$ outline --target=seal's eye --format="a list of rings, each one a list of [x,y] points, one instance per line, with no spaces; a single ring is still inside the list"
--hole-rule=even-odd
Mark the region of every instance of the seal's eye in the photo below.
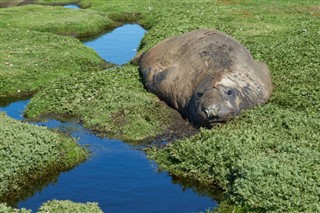
[[[234,94],[233,90],[227,90],[226,94],[229,96],[233,95]]]
[[[197,95],[197,98],[199,98],[203,96],[203,93],[199,92],[195,95]]]

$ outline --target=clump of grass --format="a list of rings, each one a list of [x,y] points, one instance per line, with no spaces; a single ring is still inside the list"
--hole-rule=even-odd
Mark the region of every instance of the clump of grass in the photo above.
[[[273,94],[269,104],[246,111],[240,117],[225,125],[213,130],[203,130],[200,134],[185,140],[173,143],[164,149],[151,151],[150,156],[158,162],[161,168],[177,175],[192,177],[209,184],[216,183],[226,190],[227,202],[224,202],[223,209],[239,212],[260,211],[290,211],[315,212],[319,211],[319,139],[319,92],[320,71],[319,52],[319,6],[312,0],[302,2],[298,0],[272,2],[267,0],[255,1],[250,0],[240,1],[223,0],[215,1],[194,1],[188,0],[178,1],[123,1],[83,0],[79,2],[82,7],[104,12],[102,14],[115,14],[119,20],[118,14],[141,13],[141,23],[150,29],[140,45],[141,51],[146,50],[165,38],[201,28],[213,28],[227,33],[239,40],[252,52],[254,58],[265,62],[269,65],[275,86]],[[157,127],[156,115],[162,107],[157,107],[154,97],[144,91],[140,83],[136,67],[127,66],[110,72],[104,71],[101,75],[79,74],[50,83],[50,90],[44,88],[31,102],[27,113],[32,117],[47,113],[72,113],[80,116],[86,126],[109,132],[114,132],[115,137],[124,133],[126,137],[139,138],[149,130],[149,125]],[[130,96],[137,97],[137,102],[131,100]],[[142,122],[135,122],[140,120],[138,115],[142,115]],[[151,129],[151,135],[158,129]],[[125,128],[134,133],[126,133]],[[145,112],[152,113],[147,117]],[[118,76],[125,75],[127,79]]]
[[[36,0],[36,2],[34,3],[41,4],[56,5],[62,5],[73,4],[77,4],[81,1],[77,0]]]
[[[38,209],[37,213],[49,213],[47,212],[54,213],[73,213],[77,212],[80,213],[84,212],[97,213],[101,213],[103,212],[99,207],[97,203],[88,202],[86,203],[77,203],[67,200],[53,200],[45,203]],[[16,209],[8,206],[5,204],[0,203],[0,212],[11,213],[31,213],[32,211],[24,208],[20,209]]]
[[[0,85],[1,89],[0,96],[12,96],[21,94],[34,92],[41,85],[45,84],[52,79],[62,76],[70,75],[72,73],[99,70],[109,65],[99,57],[97,53],[85,46],[76,39],[69,37],[56,35],[49,33],[42,33],[23,29],[3,28],[0,32],[1,43],[0,44]]]
[[[126,141],[139,141],[159,134],[168,126],[165,122],[169,119],[173,111],[151,94],[146,92],[142,84],[139,79],[138,67],[127,65],[124,67],[102,71],[95,73],[85,73],[57,80],[52,82],[44,88],[32,98],[30,103],[27,107],[26,114],[29,118],[34,118],[49,115],[61,114],[64,115],[75,115],[80,117],[85,126],[98,132],[105,136],[123,139]]]
[[[61,201],[55,200],[44,203],[37,212],[40,213],[48,213],[46,212],[55,213],[70,213],[77,212],[81,213],[82,212],[99,213],[103,213],[103,211],[99,208],[97,203],[87,202],[89,203],[77,203],[67,200]]]
[[[245,4],[237,2],[227,4],[223,3],[213,10],[229,11],[227,13],[211,15],[200,9],[207,16],[212,17],[212,22],[208,24],[199,20],[199,25],[203,24],[229,33],[239,39],[253,54],[255,58],[268,64],[273,76],[274,90],[270,103],[244,112],[240,117],[225,125],[211,130],[203,130],[200,134],[185,140],[176,142],[161,150],[152,150],[149,156],[159,164],[161,169],[166,170],[174,174],[195,178],[207,184],[218,184],[226,190],[227,204],[223,207],[241,212],[281,212],[285,211],[296,212],[316,212],[320,210],[319,202],[320,192],[319,184],[320,170],[319,164],[320,150],[319,118],[320,100],[319,96],[320,66],[319,54],[320,44],[317,40],[320,31],[314,26],[320,26],[319,20],[311,11],[302,9],[311,5],[313,1],[306,1],[304,6],[298,6],[297,1],[275,5],[265,1],[254,4]],[[157,32],[148,34],[144,41],[146,47],[156,39]],[[189,25],[173,26],[174,28],[184,30]],[[180,22],[195,24],[180,18]],[[161,19],[170,20],[159,15],[159,23]],[[195,8],[203,8],[200,4]],[[186,15],[187,20],[192,15]],[[229,208],[230,204],[237,205]]]
[[[216,183],[226,190],[229,199],[239,205],[247,206],[256,211],[307,211],[315,212],[319,210],[319,196],[320,166],[320,136],[318,132],[320,126],[319,117],[301,112],[284,109],[280,109],[275,105],[271,104],[257,108],[253,111],[247,111],[234,121],[213,130],[203,130],[200,134],[185,140],[176,142],[161,150],[152,150],[149,155],[159,163],[161,169],[169,171],[175,174],[195,178],[206,184]]]
[[[6,204],[0,203],[0,212],[3,213],[1,212],[6,213],[31,213],[31,210],[28,210],[24,208],[20,209],[16,209],[8,206]]]
[[[83,37],[95,35],[109,29],[114,28],[117,24],[106,16],[104,13],[91,10],[72,10],[59,6],[26,5],[26,6],[16,7],[1,9],[0,18],[0,27],[4,28],[8,27],[45,32],[50,32],[62,35],[66,35],[78,37]]]
[[[10,7],[15,6],[19,3],[19,0],[0,0],[0,8]]]
[[[40,127],[14,120],[10,118],[3,113],[0,113],[0,184],[0,202],[11,202],[25,195],[25,190],[30,188],[34,182],[44,181],[45,177],[52,174],[57,174],[62,171],[68,170],[87,158],[88,152],[77,144],[73,139],[64,135],[49,130],[45,127]]]

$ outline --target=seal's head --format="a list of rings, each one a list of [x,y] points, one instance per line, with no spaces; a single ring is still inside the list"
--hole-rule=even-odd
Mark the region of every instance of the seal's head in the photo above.
[[[193,122],[193,124],[197,126],[201,125],[202,126],[211,127],[216,124],[225,122],[232,119],[239,114],[242,109],[250,107],[253,103],[245,96],[239,88],[220,84],[213,84],[210,79],[206,79],[197,86],[189,103],[188,110],[188,115],[189,120]]]

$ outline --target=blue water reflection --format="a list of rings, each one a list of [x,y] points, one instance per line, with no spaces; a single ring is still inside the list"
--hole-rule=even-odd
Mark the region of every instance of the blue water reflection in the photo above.
[[[51,184],[24,201],[18,202],[18,207],[36,210],[45,202],[55,199],[62,200],[71,200],[77,202],[98,202],[101,209],[105,212],[115,212],[119,213],[124,212],[164,212],[168,213],[185,212],[197,212],[216,207],[217,203],[209,197],[204,197],[189,189],[185,190],[180,185],[172,183],[171,178],[167,173],[158,173],[156,164],[146,158],[146,154],[140,150],[119,140],[113,140],[106,138],[100,138],[91,133],[80,125],[73,123],[65,123],[54,120],[47,120],[49,121],[32,123],[38,125],[58,129],[63,132],[70,134],[79,141],[82,146],[88,146],[92,153],[91,158],[77,167],[67,172],[61,173],[57,182]],[[136,39],[130,38],[142,36],[142,29],[139,25],[125,25],[115,30],[106,36],[108,44],[101,43],[100,46],[106,46],[114,50],[113,54],[117,53],[121,60],[112,56],[113,60],[108,60],[119,64],[128,62],[137,52],[132,49],[137,47]],[[10,116],[19,120],[23,120],[23,112],[29,100],[13,102],[5,107],[0,107],[0,111],[4,111]],[[129,36],[130,40],[124,39],[125,36],[118,34],[121,32]],[[137,36],[131,32],[139,32],[141,34]],[[134,39],[136,44],[132,45]],[[126,50],[119,50],[126,47]]]
[[[210,198],[201,196],[190,190],[183,190],[180,185],[172,184],[171,177],[166,173],[156,173],[157,166],[152,162],[147,159],[144,152],[118,140],[113,140],[106,138],[100,138],[92,134],[80,125],[73,123],[65,123],[54,120],[49,120],[45,122],[32,123],[41,126],[58,129],[63,132],[69,133],[78,140],[81,145],[85,146],[89,145],[89,148],[93,153],[91,158],[87,161],[70,171],[60,174],[57,182],[51,184],[31,197],[24,201],[19,202],[18,207],[36,210],[45,202],[53,199],[64,200],[68,199],[77,202],[98,202],[101,209],[108,212],[198,212],[217,206],[217,203]],[[5,107],[0,108],[13,118],[23,120],[22,113],[29,101],[17,101]]]
[[[136,55],[136,51],[142,38],[146,32],[142,27],[136,24],[127,24],[117,28],[111,32],[105,34],[92,41],[86,42],[84,44],[89,47],[93,48],[99,55],[107,61],[119,65],[121,65],[126,63]]]
[[[9,106],[4,107],[0,107],[0,111],[2,111],[6,112],[7,115],[17,120],[22,120],[24,119],[23,114],[24,111],[26,106],[29,102],[31,100],[24,100],[20,101],[17,101],[8,105]]]
[[[77,5],[73,4],[71,4],[63,6],[66,8],[73,9],[79,9],[81,8]]]

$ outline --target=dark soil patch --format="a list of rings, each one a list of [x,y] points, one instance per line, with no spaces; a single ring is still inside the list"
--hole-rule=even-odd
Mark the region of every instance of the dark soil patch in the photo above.
[[[171,123],[165,131],[158,135],[152,140],[151,141],[151,145],[153,146],[157,146],[161,147],[167,144],[168,143],[173,142],[177,140],[186,138],[191,136],[199,132],[199,128],[197,128],[193,127],[189,121],[184,119],[178,111],[172,110],[175,111],[171,113],[172,118],[171,119]]]
[[[30,99],[34,93],[35,92],[23,92],[18,95],[14,96],[12,96],[0,97],[0,107],[5,107],[11,104],[12,103],[19,101],[24,101]]]

